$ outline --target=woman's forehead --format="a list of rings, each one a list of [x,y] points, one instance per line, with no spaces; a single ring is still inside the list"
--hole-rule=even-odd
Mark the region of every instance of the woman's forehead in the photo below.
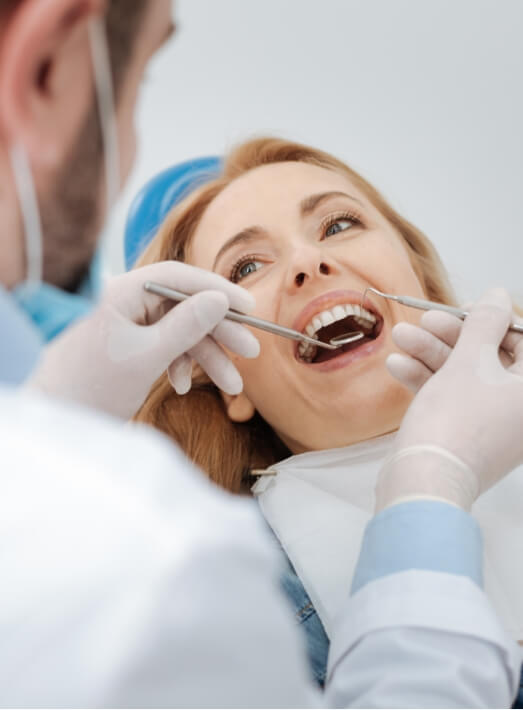
[[[298,162],[286,162],[269,164],[255,168],[231,182],[211,203],[206,210],[195,233],[195,241],[199,242],[201,237],[206,241],[205,234],[212,234],[214,242],[219,235],[226,236],[252,225],[256,225],[270,227],[275,220],[297,218],[299,214],[299,206],[304,198],[321,192],[332,191],[345,193],[358,199],[366,205],[370,204],[365,196],[354,184],[349,177],[337,172],[314,165]]]

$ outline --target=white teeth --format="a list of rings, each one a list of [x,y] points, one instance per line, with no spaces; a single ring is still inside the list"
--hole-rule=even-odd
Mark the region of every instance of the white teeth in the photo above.
[[[349,316],[353,316],[355,320],[359,325],[368,327],[376,323],[376,317],[366,309],[356,304],[337,304],[332,308],[315,315],[303,330],[309,337],[313,337],[321,328],[343,319]]]
[[[312,320],[312,324],[314,328],[314,333],[315,333],[323,327],[323,325],[319,317],[315,316]]]
[[[300,342],[298,346],[298,352],[301,359],[308,362],[312,362],[312,360],[316,354],[317,348],[310,344],[304,342]]]
[[[335,322],[335,318],[333,314],[329,311],[323,311],[318,316],[321,322],[323,327],[324,327],[331,324]]]
[[[361,326],[364,331],[369,332],[376,321],[376,317],[369,311],[356,304],[338,304],[329,309],[321,312],[315,315],[303,330],[310,337],[316,337],[316,333],[322,328],[327,326],[337,321],[342,320],[348,316],[353,316],[356,323]],[[307,362],[312,362],[317,352],[317,347],[308,343],[300,342],[298,345],[298,355],[301,360]]]
[[[335,305],[331,310],[335,320],[341,320],[346,316],[346,312],[344,307],[339,305]]]
[[[315,334],[315,330],[313,325],[311,324],[313,323],[309,323],[306,328],[305,331],[308,336],[311,337]]]

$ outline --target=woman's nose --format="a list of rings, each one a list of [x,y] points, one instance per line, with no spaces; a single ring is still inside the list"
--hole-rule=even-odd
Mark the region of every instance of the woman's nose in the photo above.
[[[288,276],[288,286],[290,290],[300,289],[308,282],[327,277],[336,273],[336,267],[334,263],[316,250],[306,249],[302,249],[296,255],[289,269]]]

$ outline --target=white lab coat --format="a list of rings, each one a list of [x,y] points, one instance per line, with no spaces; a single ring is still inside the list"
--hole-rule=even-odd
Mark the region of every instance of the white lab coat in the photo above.
[[[510,705],[519,677],[520,653],[502,631],[483,593],[467,578],[431,572],[405,572],[371,582],[347,602],[332,640],[329,684],[321,697],[309,677],[304,648],[279,587],[280,563],[252,501],[231,497],[208,483],[165,438],[148,428],[121,423],[92,412],[33,396],[0,390],[1,483],[0,706],[307,707],[313,706],[488,707]]]

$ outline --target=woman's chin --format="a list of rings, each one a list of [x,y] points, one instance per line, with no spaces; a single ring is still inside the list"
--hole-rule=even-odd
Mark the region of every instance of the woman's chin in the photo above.
[[[325,392],[316,399],[314,417],[302,412],[300,431],[280,433],[280,437],[294,454],[306,451],[338,448],[366,441],[392,432],[398,429],[413,396],[409,391],[398,383],[385,371],[381,370],[371,381],[364,378],[346,389],[329,393]],[[294,418],[294,422],[298,421],[298,416]]]

